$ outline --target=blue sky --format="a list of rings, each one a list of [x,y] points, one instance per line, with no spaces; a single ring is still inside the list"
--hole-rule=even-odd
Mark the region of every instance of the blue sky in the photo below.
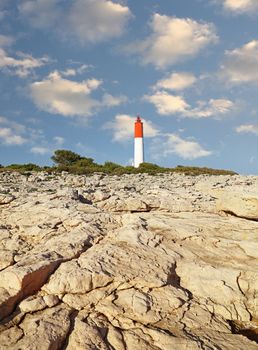
[[[258,174],[258,158],[256,150],[258,143],[258,4],[257,0],[129,0],[0,0],[0,164],[32,162],[43,165],[51,164],[51,156],[56,149],[68,149],[102,163],[107,160],[125,165],[131,164],[133,155],[133,126],[136,115],[140,114],[144,120],[145,144],[145,160],[164,166],[189,165],[231,169],[244,174]]]

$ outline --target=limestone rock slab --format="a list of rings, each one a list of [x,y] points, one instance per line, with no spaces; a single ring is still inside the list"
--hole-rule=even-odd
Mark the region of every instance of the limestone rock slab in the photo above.
[[[224,191],[219,194],[219,198],[216,206],[218,211],[222,211],[234,214],[234,215],[248,219],[254,220],[258,220],[258,192],[254,193],[248,191],[244,192],[240,191]]]
[[[25,176],[18,173],[0,173],[0,190],[3,201],[10,197],[16,198],[0,207],[0,350],[51,349],[156,350],[223,349],[227,350],[244,349],[253,350],[257,348],[258,318],[258,223],[256,219],[256,194],[258,190],[258,176],[212,176],[204,175],[193,177],[180,174],[162,174],[155,176],[140,174],[113,176],[98,174],[91,176],[76,176],[64,172],[60,174],[32,173]]]

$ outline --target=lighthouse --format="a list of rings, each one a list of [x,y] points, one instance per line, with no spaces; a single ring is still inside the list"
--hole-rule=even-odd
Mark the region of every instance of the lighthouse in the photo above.
[[[134,135],[134,167],[137,168],[138,168],[140,164],[144,162],[144,154],[143,135],[143,123],[141,120],[140,116],[137,116],[137,118],[135,122]]]

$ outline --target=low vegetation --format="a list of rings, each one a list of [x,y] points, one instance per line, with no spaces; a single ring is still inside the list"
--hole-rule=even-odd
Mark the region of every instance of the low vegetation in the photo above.
[[[47,166],[41,167],[33,163],[23,164],[13,164],[6,166],[0,165],[0,171],[17,171],[28,175],[32,171],[44,171],[51,173],[66,171],[66,172],[74,174],[86,174],[102,173],[116,175],[146,173],[153,175],[163,173],[172,173],[170,172],[182,173],[193,176],[202,174],[217,175],[235,175],[235,171],[217,169],[213,169],[205,167],[195,167],[179,165],[174,168],[165,168],[153,163],[142,163],[137,169],[132,166],[123,166],[113,162],[107,161],[103,164],[94,163],[94,159],[83,157],[78,154],[68,150],[56,150],[51,158],[55,164],[52,166]]]

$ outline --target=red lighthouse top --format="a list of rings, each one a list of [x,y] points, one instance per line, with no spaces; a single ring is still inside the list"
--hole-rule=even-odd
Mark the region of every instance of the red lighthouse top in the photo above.
[[[143,124],[140,117],[141,116],[137,116],[137,118],[135,124],[135,138],[143,138]]]

